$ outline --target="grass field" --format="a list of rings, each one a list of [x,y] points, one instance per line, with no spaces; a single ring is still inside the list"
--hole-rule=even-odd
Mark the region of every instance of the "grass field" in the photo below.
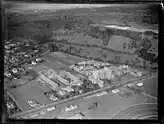
[[[136,61],[136,57],[140,62],[135,64],[139,65],[143,65],[143,59],[137,56],[138,55],[133,55],[121,53],[117,53],[117,55],[115,52],[106,50],[100,48],[94,47],[79,46],[71,44],[70,46],[68,44],[64,44],[64,45],[63,49],[67,49],[67,48],[71,46],[72,47],[74,47],[74,49],[70,50],[74,53],[81,56],[86,56],[96,58],[100,58],[107,61],[108,60],[115,60],[115,56],[116,57],[120,60],[117,60],[123,63],[126,63],[126,61],[129,61],[129,64],[134,64],[131,62],[133,61],[131,60]],[[75,51],[79,49],[81,49],[81,51],[82,52],[78,53]],[[105,55],[106,57],[103,56]]]
[[[12,95],[18,103],[23,109],[24,111],[32,109],[30,105],[28,103],[29,100],[35,99],[41,104],[49,104],[53,102],[43,94],[45,93],[43,92],[47,92],[51,90],[47,88],[45,88],[36,83],[36,80],[34,80],[26,84],[21,86],[14,89],[9,90],[8,92],[11,94],[12,94]]]

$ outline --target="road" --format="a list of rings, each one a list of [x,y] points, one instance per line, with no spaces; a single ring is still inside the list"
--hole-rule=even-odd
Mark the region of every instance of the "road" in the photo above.
[[[76,99],[78,101],[80,98],[90,95],[106,90],[111,90],[125,85],[126,84],[138,82],[154,77],[156,77],[156,74],[153,75],[140,78],[142,79],[133,80],[121,83],[118,83],[114,86],[110,86],[100,89],[99,89],[95,91],[84,94],[77,96],[76,96],[72,98],[71,98],[61,101],[47,105],[43,107],[37,108],[27,111],[21,113],[17,113],[17,114],[11,116],[12,118],[21,116],[22,114],[22,116],[28,114],[35,112],[41,111],[47,108],[51,107],[55,105],[56,106],[60,105],[64,103],[65,103],[69,104],[68,103],[73,101],[73,103]]]

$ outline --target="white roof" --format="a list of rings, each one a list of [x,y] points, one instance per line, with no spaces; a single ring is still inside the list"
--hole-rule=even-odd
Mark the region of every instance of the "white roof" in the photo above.
[[[69,92],[72,91],[74,91],[74,89],[70,87],[63,87],[65,88],[61,88]]]
[[[141,82],[136,85],[138,86],[143,86],[143,82]]]
[[[116,93],[119,92],[119,89],[116,89],[112,90],[112,93]]]

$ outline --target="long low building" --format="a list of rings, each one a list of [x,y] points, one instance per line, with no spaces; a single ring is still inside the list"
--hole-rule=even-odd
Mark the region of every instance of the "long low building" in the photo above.
[[[47,83],[51,85],[54,90],[58,87],[58,84],[51,80],[45,76],[41,74],[40,77],[42,79]]]
[[[69,81],[63,78],[54,71],[51,69],[47,69],[49,70],[42,71],[39,73],[46,76],[50,78],[49,80],[52,79],[56,78],[54,79],[56,80],[57,79],[58,80],[65,85],[69,85]],[[50,83],[51,83],[51,82],[50,81]]]
[[[60,75],[62,76],[71,78],[71,80],[79,80],[77,79],[79,78],[74,75],[68,72],[64,71],[60,71]]]

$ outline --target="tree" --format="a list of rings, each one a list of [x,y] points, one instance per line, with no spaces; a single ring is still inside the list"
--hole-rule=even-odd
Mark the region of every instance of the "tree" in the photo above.
[[[93,84],[94,90],[100,89],[100,86],[97,84]]]
[[[126,49],[127,47],[127,43],[124,42],[123,45],[123,49]]]
[[[51,42],[50,44],[49,42],[48,47],[50,50],[50,52],[54,52],[54,46]]]
[[[101,55],[105,58],[106,58],[108,57],[104,54]]]
[[[37,72],[31,69],[30,69],[28,73],[29,73],[29,75],[35,79],[39,76]]]
[[[129,60],[126,60],[125,62],[126,64],[130,64]]]
[[[137,41],[133,40],[131,42],[131,48],[138,48]]]
[[[118,62],[120,62],[120,56],[118,55],[115,56],[115,61]]]

